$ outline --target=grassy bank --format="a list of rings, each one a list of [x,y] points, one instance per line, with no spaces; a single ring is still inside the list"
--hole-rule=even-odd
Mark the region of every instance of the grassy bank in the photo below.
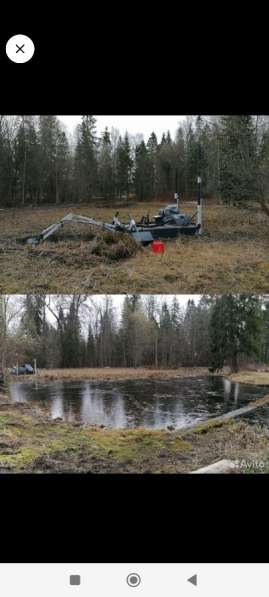
[[[83,425],[79,423],[66,423],[60,420],[52,421],[44,412],[29,404],[10,403],[7,394],[1,393],[0,398],[0,473],[64,473],[157,473],[187,473],[223,458],[234,460],[245,461],[250,464],[249,472],[269,472],[269,435],[267,431],[258,426],[249,426],[245,423],[232,421],[221,424],[201,423],[195,429],[183,432],[166,430],[126,429],[119,430]],[[263,470],[257,469],[257,462],[264,462]]]
[[[120,380],[167,379],[183,377],[197,377],[207,375],[209,374],[207,367],[197,367],[189,368],[183,367],[176,369],[158,369],[136,368],[108,368],[97,368],[53,369],[48,370],[44,369],[39,370],[37,376],[39,380],[50,381],[64,380],[68,381],[77,380],[97,380],[101,381]],[[31,376],[26,376],[26,379],[31,380]],[[22,376],[16,377],[14,378],[20,380]]]
[[[23,473],[27,472],[42,473],[62,472],[101,473],[187,473],[221,459],[226,458],[248,463],[238,472],[269,472],[269,434],[263,427],[251,426],[240,420],[221,423],[210,421],[201,423],[191,430],[179,431],[173,430],[115,429],[51,420],[44,410],[30,404],[10,403],[6,392],[0,395],[0,472]],[[182,368],[175,370],[128,369],[103,369],[40,370],[39,381],[91,379],[101,380],[160,379],[208,375],[208,368]],[[260,461],[264,464],[262,470],[257,466]],[[245,382],[246,372],[242,372]],[[28,375],[27,380],[33,379]]]
[[[77,225],[67,227],[57,236],[58,242],[47,241],[36,247],[24,246],[15,242],[16,238],[33,234],[60,219],[70,211],[94,217],[99,220],[112,221],[115,209],[84,205],[77,207],[66,206],[35,209],[30,208],[6,210],[1,213],[0,228],[0,292],[14,293],[37,292],[66,293],[67,282],[70,293],[81,292],[120,292],[177,293],[267,292],[269,282],[269,250],[268,221],[263,213],[218,205],[217,203],[204,201],[204,234],[200,237],[182,237],[175,241],[166,241],[164,256],[153,254],[150,247],[142,248],[135,254],[116,249],[118,260],[106,254],[93,254],[90,249],[92,234],[89,226]],[[148,209],[152,216],[164,203],[138,204],[131,207],[132,215],[138,220]],[[186,204],[181,207],[186,213],[193,214],[197,205]],[[130,207],[120,208],[120,218],[127,221]]]
[[[229,374],[228,377],[233,382],[249,384],[269,386],[269,370],[261,371],[263,370],[251,371],[244,371],[244,370],[237,373]]]

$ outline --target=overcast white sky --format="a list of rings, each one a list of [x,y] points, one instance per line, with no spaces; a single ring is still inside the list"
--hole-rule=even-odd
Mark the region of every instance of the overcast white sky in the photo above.
[[[145,142],[154,130],[160,142],[163,131],[166,132],[169,130],[173,139],[179,125],[186,117],[182,115],[175,116],[167,115],[154,116],[152,115],[115,115],[107,115],[105,116],[99,115],[95,117],[97,121],[97,132],[99,136],[106,126],[107,126],[109,130],[113,127],[119,129],[121,135],[125,134],[126,130],[132,135],[140,133],[144,135]],[[67,127],[70,133],[73,133],[74,129],[81,119],[81,116],[69,115],[64,116],[58,116]]]
[[[25,299],[25,295],[9,295],[9,306],[10,312],[14,312],[18,311],[18,316],[12,322],[12,326],[16,326],[20,317],[21,313],[18,308],[22,305],[22,301]],[[184,294],[182,295],[176,295],[182,309],[185,309],[187,305],[189,299],[193,300],[197,304],[202,295],[195,294],[195,295]],[[107,295],[111,297],[113,306],[118,316],[123,302],[126,295],[122,294],[115,294],[111,295]],[[94,295],[89,295],[89,298],[87,302],[89,306],[95,304],[102,303],[105,299],[105,295],[96,295],[92,294]],[[168,304],[171,303],[175,295],[165,295],[159,294],[155,295],[159,304],[163,303],[166,300]],[[50,296],[51,306],[59,299],[57,295],[47,295],[47,300]],[[55,319],[48,309],[47,314],[48,319],[52,325],[55,324]],[[143,297],[147,296],[142,294],[141,296]],[[72,295],[66,295],[67,297]]]

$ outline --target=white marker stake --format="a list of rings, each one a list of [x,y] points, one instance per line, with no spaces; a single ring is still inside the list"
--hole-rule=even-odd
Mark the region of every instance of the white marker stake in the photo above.
[[[200,225],[200,227],[198,231],[198,234],[201,235],[203,231],[202,228],[202,200],[201,202],[197,207],[197,225]]]
[[[202,233],[202,205],[201,186],[202,180],[200,176],[199,175],[197,179],[198,187],[198,195],[197,214],[197,225],[200,225],[198,232],[199,235],[203,234]]]

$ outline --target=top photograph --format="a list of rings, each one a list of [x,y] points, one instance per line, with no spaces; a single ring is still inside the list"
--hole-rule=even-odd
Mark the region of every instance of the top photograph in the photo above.
[[[269,115],[239,115],[100,116],[86,115],[0,115],[0,293],[139,293],[253,293],[266,293],[269,288]]]

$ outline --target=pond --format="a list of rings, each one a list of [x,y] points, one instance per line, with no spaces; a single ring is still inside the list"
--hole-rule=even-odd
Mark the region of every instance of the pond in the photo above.
[[[38,405],[43,406],[52,418],[61,418],[66,421],[75,421],[93,425],[101,425],[117,428],[132,428],[143,427],[155,429],[164,428],[171,425],[178,428],[213,417],[238,408],[245,405],[251,400],[259,399],[267,393],[266,387],[234,383],[222,377],[207,376],[203,377],[175,378],[168,380],[140,380],[104,382],[98,381],[55,382],[41,383],[37,381],[12,383],[10,387],[11,399],[15,401],[24,402],[32,401]],[[269,422],[269,407],[263,407],[247,416],[248,422]]]

